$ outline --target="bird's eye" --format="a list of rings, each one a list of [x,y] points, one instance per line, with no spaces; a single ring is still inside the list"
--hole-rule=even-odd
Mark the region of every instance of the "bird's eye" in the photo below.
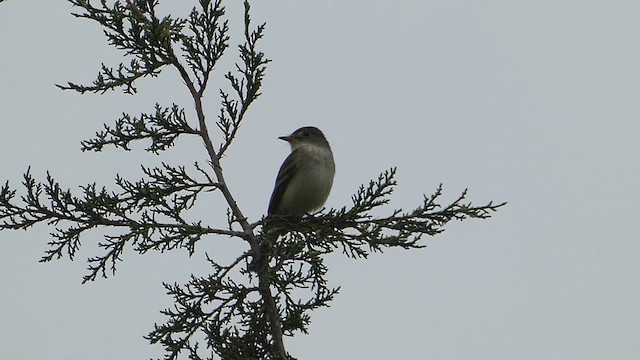
[[[305,132],[304,131],[303,136],[308,137],[310,136],[310,133],[309,132]]]

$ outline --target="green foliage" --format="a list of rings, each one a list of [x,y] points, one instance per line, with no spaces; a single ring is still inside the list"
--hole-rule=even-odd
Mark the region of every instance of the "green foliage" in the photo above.
[[[154,113],[143,113],[138,117],[132,117],[127,114],[123,114],[121,118],[115,121],[115,125],[111,127],[105,124],[104,130],[96,133],[96,138],[83,141],[81,143],[83,151],[101,151],[105,146],[112,145],[126,150],[130,150],[129,146],[131,142],[139,140],[151,140],[151,144],[146,150],[157,154],[173,146],[175,141],[179,136],[184,134],[199,135],[199,132],[191,127],[188,123],[185,114],[184,109],[175,104],[170,107],[164,108],[156,104]]]
[[[312,310],[329,305],[340,290],[327,284],[324,255],[335,252],[354,258],[366,258],[369,254],[391,248],[414,249],[422,247],[421,236],[439,234],[450,220],[484,219],[504,204],[477,206],[465,202],[466,191],[447,206],[440,205],[441,186],[412,211],[392,210],[385,216],[373,215],[384,213],[394,187],[396,168],[390,169],[357,190],[350,206],[312,214],[301,219],[271,218],[251,222],[243,215],[227,185],[220,161],[237,135],[248,108],[258,97],[269,59],[257,48],[265,29],[265,24],[252,28],[248,1],[244,2],[244,40],[238,47],[239,63],[225,77],[230,92],[219,89],[221,107],[216,121],[217,135],[210,133],[203,103],[212,71],[229,46],[228,25],[222,1],[200,0],[187,17],[157,16],[158,0],[117,1],[110,5],[106,1],[68,0],[82,10],[74,16],[97,22],[103,28],[109,44],[123,51],[126,61],[114,67],[104,65],[92,85],[66,84],[61,89],[100,93],[118,88],[129,94],[136,93],[135,83],[142,78],[160,75],[165,67],[176,68],[194,102],[195,118],[189,119],[180,105],[163,106],[157,103],[153,112],[133,116],[124,114],[90,139],[82,142],[82,151],[100,151],[109,146],[129,151],[132,141],[149,142],[146,150],[161,155],[182,135],[197,136],[202,142],[210,166],[177,166],[165,163],[160,167],[141,167],[142,179],[129,180],[117,175],[112,189],[92,183],[81,187],[78,195],[62,186],[48,172],[45,181],[38,181],[29,170],[23,175],[24,196],[7,183],[0,190],[0,230],[27,229],[39,223],[52,227],[50,246],[41,261],[45,262],[66,257],[74,260],[81,247],[81,238],[90,231],[102,228],[105,234],[98,245],[101,252],[87,258],[88,270],[84,282],[115,273],[123,251],[128,247],[139,253],[183,249],[193,254],[200,239],[220,235],[240,238],[248,243],[248,251],[224,263],[207,258],[212,270],[207,276],[193,276],[186,284],[164,284],[175,305],[161,312],[167,317],[167,323],[156,325],[146,338],[166,350],[165,359],[200,359],[218,357],[222,359],[293,359],[285,350],[283,337],[308,332]],[[228,227],[223,228],[207,225],[209,219],[187,222],[187,215],[206,192],[220,192],[228,208]]]

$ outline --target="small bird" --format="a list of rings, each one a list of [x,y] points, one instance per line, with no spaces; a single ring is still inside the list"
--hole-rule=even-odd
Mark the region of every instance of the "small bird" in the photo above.
[[[291,147],[291,152],[282,165],[278,173],[268,209],[268,215],[285,216],[301,216],[307,213],[321,208],[326,201],[331,190],[335,171],[335,164],[330,146],[323,133],[316,127],[307,126],[294,131],[291,135],[278,138],[288,142]]]

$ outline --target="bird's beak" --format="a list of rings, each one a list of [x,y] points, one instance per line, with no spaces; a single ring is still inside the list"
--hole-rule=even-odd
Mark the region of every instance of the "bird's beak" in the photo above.
[[[290,142],[292,138],[291,136],[281,136],[277,138],[283,140],[289,142]]]

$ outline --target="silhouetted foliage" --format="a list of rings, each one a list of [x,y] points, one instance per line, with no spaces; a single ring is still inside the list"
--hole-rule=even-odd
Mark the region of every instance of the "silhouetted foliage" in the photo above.
[[[206,237],[223,235],[243,239],[249,246],[247,251],[224,263],[210,259],[211,271],[207,277],[192,276],[187,284],[164,284],[176,304],[162,312],[169,320],[153,328],[146,338],[152,343],[162,344],[166,351],[165,359],[203,359],[217,356],[223,359],[294,359],[285,349],[283,337],[307,332],[312,310],[329,305],[340,289],[327,284],[323,255],[338,251],[348,257],[365,258],[372,252],[381,252],[388,248],[416,249],[421,247],[421,236],[439,234],[450,220],[483,219],[504,204],[475,206],[465,202],[466,192],[447,206],[439,205],[442,186],[411,211],[392,210],[385,216],[374,216],[372,212],[386,207],[394,187],[396,170],[392,168],[358,189],[349,206],[308,215],[299,222],[284,218],[256,219],[252,222],[242,213],[227,185],[220,161],[237,135],[249,107],[259,96],[268,60],[258,47],[266,25],[252,26],[249,1],[244,2],[244,38],[238,47],[239,63],[225,77],[231,92],[219,90],[221,106],[215,122],[217,132],[211,132],[203,104],[214,67],[229,48],[228,23],[222,1],[200,0],[186,18],[157,14],[158,0],[117,1],[110,4],[105,1],[70,0],[79,10],[74,16],[96,22],[103,28],[109,44],[124,52],[125,62],[112,67],[103,64],[95,81],[89,86],[70,82],[59,87],[66,90],[100,93],[119,88],[130,95],[136,92],[136,82],[142,78],[158,76],[167,67],[176,69],[193,99],[195,118],[189,119],[181,105],[156,105],[152,111],[135,116],[125,114],[81,144],[83,151],[100,151],[110,146],[130,151],[131,142],[142,141],[149,144],[146,150],[159,155],[175,144],[177,138],[187,135],[202,140],[209,165],[175,165],[164,163],[159,167],[141,167],[142,177],[134,181],[118,176],[110,187],[94,183],[82,186],[77,193],[62,187],[48,172],[45,180],[36,179],[29,169],[24,175],[22,196],[7,182],[0,190],[0,230],[27,229],[39,223],[52,227],[50,246],[40,261],[46,262],[64,257],[74,259],[81,246],[80,239],[86,232],[101,228],[108,229],[99,245],[101,252],[88,258],[88,269],[84,282],[115,273],[123,252],[128,246],[139,253],[183,249],[194,254],[198,241]],[[185,216],[206,192],[221,192],[228,208],[228,228],[207,225],[209,218],[190,223]],[[248,267],[253,258],[261,259],[255,268]]]

